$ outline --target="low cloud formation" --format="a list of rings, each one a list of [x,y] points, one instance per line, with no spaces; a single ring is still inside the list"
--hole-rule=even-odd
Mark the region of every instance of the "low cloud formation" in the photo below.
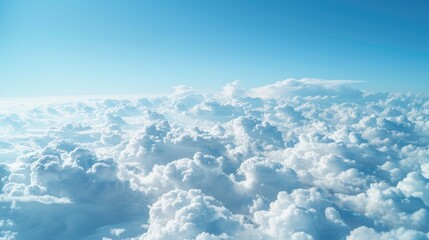
[[[379,93],[364,92],[352,87],[355,81],[306,79],[289,79],[246,91],[237,81],[227,85],[218,93],[203,93],[186,86],[177,87],[172,95],[135,99],[87,99],[57,103],[0,106],[0,239],[128,239],[141,240],[164,239],[194,239],[198,240],[227,239],[310,239],[314,240],[335,239],[429,239],[429,94]]]

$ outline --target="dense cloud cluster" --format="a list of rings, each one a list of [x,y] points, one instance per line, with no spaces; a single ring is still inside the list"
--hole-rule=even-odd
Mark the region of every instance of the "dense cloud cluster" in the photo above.
[[[429,94],[372,93],[350,88],[351,81],[325,81],[314,79],[290,79],[246,91],[236,82],[226,85],[220,93],[202,93],[185,86],[177,87],[172,94],[158,97],[136,98],[87,99],[57,103],[9,104],[0,106],[0,239],[132,239],[136,240],[179,239],[213,240],[218,239],[320,239],[429,239]]]

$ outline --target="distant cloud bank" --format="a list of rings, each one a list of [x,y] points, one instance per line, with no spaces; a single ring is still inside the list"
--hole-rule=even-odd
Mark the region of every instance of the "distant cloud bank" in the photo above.
[[[313,79],[289,79],[253,89],[243,89],[237,81],[226,85],[221,92],[203,93],[186,86],[176,87],[173,94],[157,97],[62,101],[55,103],[16,107],[11,103],[0,108],[0,239],[133,239],[137,240],[176,239],[212,240],[219,239],[286,239],[301,240],[348,239],[429,239],[429,94],[381,93],[363,92],[351,86],[357,82],[344,80],[328,81]]]

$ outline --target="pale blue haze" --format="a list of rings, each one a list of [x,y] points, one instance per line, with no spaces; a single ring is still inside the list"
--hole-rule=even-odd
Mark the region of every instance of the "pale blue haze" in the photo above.
[[[174,85],[188,85],[201,90],[219,89],[228,82],[240,79],[243,87],[255,87],[291,77],[296,78],[309,77],[323,79],[343,79],[368,81],[359,88],[378,91],[404,91],[429,92],[429,1],[423,0],[403,1],[392,0],[334,1],[256,1],[222,0],[217,1],[197,0],[174,1],[50,0],[29,1],[15,0],[0,0],[0,97],[11,96],[153,93],[169,92]]]

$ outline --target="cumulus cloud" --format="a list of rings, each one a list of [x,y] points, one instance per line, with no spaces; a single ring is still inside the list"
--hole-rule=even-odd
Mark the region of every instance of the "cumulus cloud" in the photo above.
[[[376,240],[392,240],[409,239],[422,240],[429,239],[429,234],[422,232],[417,231],[403,228],[393,229],[387,232],[378,232],[371,228],[365,227],[359,227],[351,232],[350,236],[347,236],[347,240],[358,240],[363,239]]]
[[[37,151],[25,158],[26,162],[22,162],[19,168],[13,168],[8,177],[4,182],[3,191],[0,197],[0,201],[10,205],[10,209],[5,215],[14,224],[9,228],[16,233],[18,238],[23,239],[29,238],[36,239],[56,238],[69,239],[82,237],[94,231],[97,227],[134,218],[147,212],[143,194],[132,190],[127,182],[120,181],[116,176],[117,170],[117,163],[112,159],[99,159],[91,150],[81,147],[70,141],[54,141],[41,151]]]
[[[57,102],[0,106],[0,239],[262,239],[429,239],[429,203],[429,94],[371,93],[352,88],[357,81],[305,79],[288,79],[276,83],[248,90],[241,87],[238,81],[226,85],[220,92],[203,93],[190,87],[179,86],[169,95],[144,98],[111,98],[68,100]]]
[[[192,189],[188,191],[173,190],[163,195],[151,206],[149,220],[149,229],[141,238],[142,240],[147,239],[211,239],[209,238],[222,239],[228,237],[237,233],[241,226],[238,216],[233,215],[230,211],[223,206],[221,202],[210,196],[205,196],[200,190]]]
[[[276,200],[270,204],[269,209],[255,212],[253,217],[255,222],[259,227],[255,230],[259,231],[268,238],[273,239],[340,239],[348,232],[348,228],[334,204],[330,201],[330,197],[328,193],[322,190],[314,188],[308,189],[300,189],[294,190],[290,195],[286,192],[280,192]]]

